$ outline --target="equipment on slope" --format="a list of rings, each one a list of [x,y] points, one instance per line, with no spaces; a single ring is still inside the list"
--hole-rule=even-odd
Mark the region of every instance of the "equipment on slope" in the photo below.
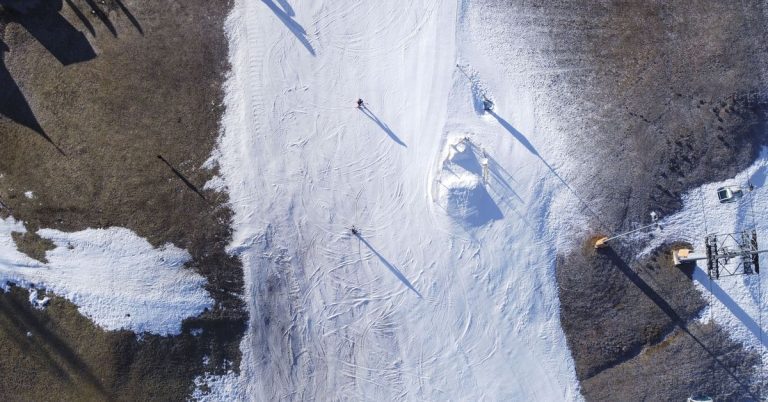
[[[717,189],[717,193],[718,197],[720,203],[729,203],[734,202],[743,197],[743,192],[741,188],[737,186],[725,186]]]
[[[659,215],[655,212],[653,210],[650,214],[652,220],[651,224],[643,226],[633,230],[609,237],[607,236],[603,236],[597,239],[593,247],[596,249],[607,247],[607,242],[613,240],[629,235],[654,226],[658,228],[662,228],[661,227],[658,222]]]
[[[495,106],[493,102],[484,95],[483,96],[483,105],[484,111],[493,111]]]
[[[480,163],[482,167],[482,175],[484,184],[486,185],[488,184],[489,176],[489,160],[486,153],[484,149],[482,151],[482,158],[480,159]]]
[[[707,272],[710,279],[718,279],[723,276],[759,274],[759,253],[768,252],[768,249],[758,250],[756,230],[746,230],[738,233],[724,234],[719,235],[715,234],[708,235],[705,240],[706,255],[692,254],[693,250],[689,248],[681,248],[673,251],[673,261],[676,267],[699,260],[707,260]],[[730,263],[732,259],[738,259],[736,266]]]

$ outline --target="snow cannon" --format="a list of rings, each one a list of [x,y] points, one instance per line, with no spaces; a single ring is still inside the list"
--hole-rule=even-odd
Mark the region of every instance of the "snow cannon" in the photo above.
[[[686,248],[682,248],[677,250],[672,250],[673,264],[678,267],[688,261],[684,259],[687,259],[691,254],[693,250]]]
[[[611,237],[604,236],[597,239],[594,245],[595,249],[606,247],[608,241],[616,239],[638,232],[642,231],[648,228],[654,227],[657,229],[662,229],[658,221],[659,216],[656,212],[652,211],[650,215],[652,223],[627,232],[622,233],[615,235]]]
[[[609,239],[610,238],[606,236],[602,236],[598,238],[597,238],[595,242],[594,247],[596,249],[607,247],[607,242]]]
[[[705,255],[695,253],[694,250],[688,247],[683,247],[672,250],[672,255],[674,266],[679,267],[687,264],[694,263],[699,260],[705,260],[709,258]]]

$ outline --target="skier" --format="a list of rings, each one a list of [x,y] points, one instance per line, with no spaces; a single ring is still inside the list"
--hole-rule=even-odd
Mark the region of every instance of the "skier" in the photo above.
[[[360,97],[357,101],[357,108],[360,109],[364,108],[364,102]]]
[[[358,236],[359,236],[359,230],[353,225],[350,229],[350,231],[353,235]]]

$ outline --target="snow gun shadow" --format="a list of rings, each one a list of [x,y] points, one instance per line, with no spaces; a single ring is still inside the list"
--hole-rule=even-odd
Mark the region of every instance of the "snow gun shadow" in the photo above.
[[[423,298],[420,293],[405,276],[402,272],[393,265],[374,249],[370,243],[366,240],[359,234],[354,234],[373,254],[377,256],[382,263],[406,286],[414,292],[419,298]]]
[[[279,1],[286,9],[285,11],[278,6],[271,0],[262,0],[262,2],[270,8],[273,12],[286,26],[297,38],[313,57],[316,55],[314,48],[311,45],[307,38],[307,31],[291,17],[294,15],[293,9],[283,0]]]
[[[603,226],[604,226],[599,214],[592,210],[588,203],[581,198],[565,179],[562,178],[557,172],[541,155],[538,151],[528,139],[508,122],[493,111],[489,109],[488,113],[494,117],[502,126],[532,154],[538,158],[550,171],[570,192],[593,217]]]
[[[727,366],[719,359],[717,354],[703,343],[699,338],[692,333],[688,327],[686,322],[663,297],[662,297],[644,280],[611,248],[605,248],[598,251],[608,257],[613,266],[625,275],[629,281],[633,284],[663,312],[667,315],[674,325],[686,334],[704,350],[713,360],[715,364],[719,366],[737,383],[745,390],[745,392],[757,400],[757,397],[743,381]]]
[[[407,145],[384,123],[367,107],[363,107],[361,110],[363,114],[375,123],[386,133],[387,133],[390,138],[403,147],[407,147]]]
[[[700,267],[696,266],[692,275],[692,278],[708,289],[711,289],[712,294],[737,318],[741,321],[744,326],[751,332],[756,339],[760,339],[764,347],[768,346],[768,340],[763,340],[762,331],[759,324],[730,297],[726,291],[719,286],[716,282],[711,280],[706,273]]]

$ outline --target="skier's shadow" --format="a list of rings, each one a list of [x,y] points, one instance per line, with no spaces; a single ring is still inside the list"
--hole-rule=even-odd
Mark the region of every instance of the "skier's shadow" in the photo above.
[[[421,294],[405,276],[402,272],[385,258],[365,239],[358,233],[353,234],[378,258],[383,265],[387,268],[407,287],[415,293],[419,298],[423,298]]]
[[[360,109],[366,117],[367,117],[375,123],[384,131],[388,134],[390,138],[400,145],[407,147],[407,145],[384,123],[366,106],[362,106]]]

